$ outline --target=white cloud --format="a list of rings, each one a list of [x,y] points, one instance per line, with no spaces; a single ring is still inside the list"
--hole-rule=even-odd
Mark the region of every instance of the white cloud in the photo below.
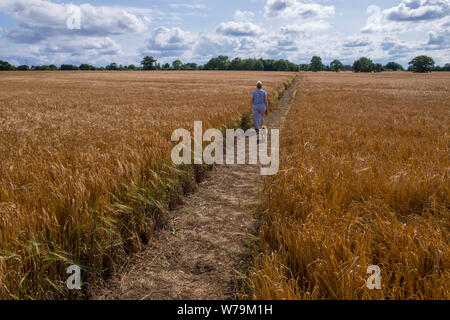
[[[141,33],[147,30],[147,24],[150,22],[149,17],[141,18],[121,7],[95,6],[88,4],[84,4],[77,6],[70,4],[61,4],[46,0],[0,0],[0,10],[6,13],[19,22],[19,25],[10,30],[5,31],[6,36],[12,41],[22,43],[35,43],[47,39],[56,37],[93,36],[100,36],[117,35],[129,33]],[[68,18],[75,15],[80,18],[80,29],[69,29],[67,25]]]
[[[406,21],[411,22],[426,21],[437,20],[442,18],[450,14],[450,0],[405,0],[397,6],[386,10],[383,12],[386,17],[388,21],[400,21],[398,22]]]
[[[180,3],[178,4],[169,4],[170,7],[175,8],[195,9],[205,9],[206,7],[205,5],[201,4],[192,4]]]
[[[237,21],[251,21],[254,17],[255,14],[254,13],[249,11],[245,11],[237,10],[234,15],[234,19]]]
[[[163,27],[159,27],[154,30],[150,38],[147,39],[145,46],[142,51],[143,53],[156,55],[160,57],[173,57],[182,56],[185,52],[192,48],[195,43],[195,35],[189,32],[184,31],[178,27],[170,28]]]
[[[299,18],[303,20],[314,19],[316,18],[321,19],[332,17],[335,13],[335,6],[324,6],[319,4],[313,3],[305,3],[295,0],[267,0],[265,7],[265,16],[271,18],[279,17],[284,18],[288,18],[295,17]]]
[[[262,28],[250,22],[241,22],[229,21],[231,22],[222,23],[216,28],[216,32],[223,35],[235,37],[251,36],[255,36],[262,33]]]
[[[373,5],[368,7],[367,12],[370,16],[365,27],[361,31],[364,33],[399,33],[416,30],[427,31],[441,29],[445,24],[450,22],[450,0],[403,0],[399,5],[382,11],[379,7]]]
[[[280,30],[282,34],[296,34],[308,32],[320,32],[328,30],[331,27],[329,23],[325,21],[321,20],[316,20],[318,21],[312,21],[299,24],[295,24],[287,25],[281,28],[281,30]]]

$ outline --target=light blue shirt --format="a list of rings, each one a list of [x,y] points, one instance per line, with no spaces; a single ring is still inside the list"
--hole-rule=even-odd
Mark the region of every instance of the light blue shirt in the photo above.
[[[253,97],[253,106],[266,106],[265,101],[267,94],[264,90],[260,89],[256,90],[255,90],[252,95]]]

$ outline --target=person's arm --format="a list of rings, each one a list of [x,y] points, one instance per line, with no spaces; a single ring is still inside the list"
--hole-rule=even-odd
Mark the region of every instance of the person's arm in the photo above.
[[[252,93],[251,102],[251,106],[253,107],[254,100],[254,96]]]
[[[266,108],[265,112],[266,116],[268,113],[268,109],[269,105],[267,95],[266,93],[265,100]]]

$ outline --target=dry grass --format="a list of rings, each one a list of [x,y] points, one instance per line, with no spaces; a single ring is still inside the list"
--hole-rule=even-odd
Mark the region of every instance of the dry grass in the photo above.
[[[85,267],[85,281],[104,274],[130,252],[138,250],[142,243],[150,241],[154,230],[164,225],[164,212],[177,201],[177,195],[184,191],[197,173],[192,167],[181,170],[166,165],[173,144],[169,141],[174,128],[192,129],[194,120],[202,120],[206,127],[216,127],[239,117],[241,113],[249,109],[249,96],[257,80],[262,80],[271,94],[292,77],[292,73],[234,72],[32,72],[25,73],[2,72],[0,76],[0,298],[41,298],[48,299],[68,296],[65,286],[67,265],[74,263]]]
[[[282,131],[281,172],[266,184],[263,208],[265,212],[264,223],[261,229],[261,253],[255,254],[255,267],[248,280],[252,298],[259,299],[450,299],[450,259],[449,234],[450,224],[449,147],[450,73],[415,75],[408,73],[390,73],[361,75],[348,73],[334,74],[302,74],[296,99]],[[380,265],[382,278],[382,290],[366,289],[367,269],[369,265]]]

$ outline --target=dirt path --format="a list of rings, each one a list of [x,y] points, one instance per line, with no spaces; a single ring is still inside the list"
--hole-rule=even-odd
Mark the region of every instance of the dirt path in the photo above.
[[[178,299],[200,300],[209,299],[225,299],[234,298],[233,279],[237,273],[246,271],[251,257],[247,248],[249,237],[254,231],[255,222],[253,216],[258,200],[258,189],[262,180],[258,166],[245,165],[227,166],[222,165],[214,168],[204,182],[200,183],[196,192],[183,199],[183,204],[177,209],[171,212],[169,227],[158,234],[157,238],[152,240],[148,248],[135,257],[122,273],[114,275],[107,285],[93,293],[93,299],[127,299],[140,300],[148,299],[155,300]],[[269,115],[267,121],[267,128],[279,128],[289,108],[297,86],[298,77],[280,101],[280,108]]]

